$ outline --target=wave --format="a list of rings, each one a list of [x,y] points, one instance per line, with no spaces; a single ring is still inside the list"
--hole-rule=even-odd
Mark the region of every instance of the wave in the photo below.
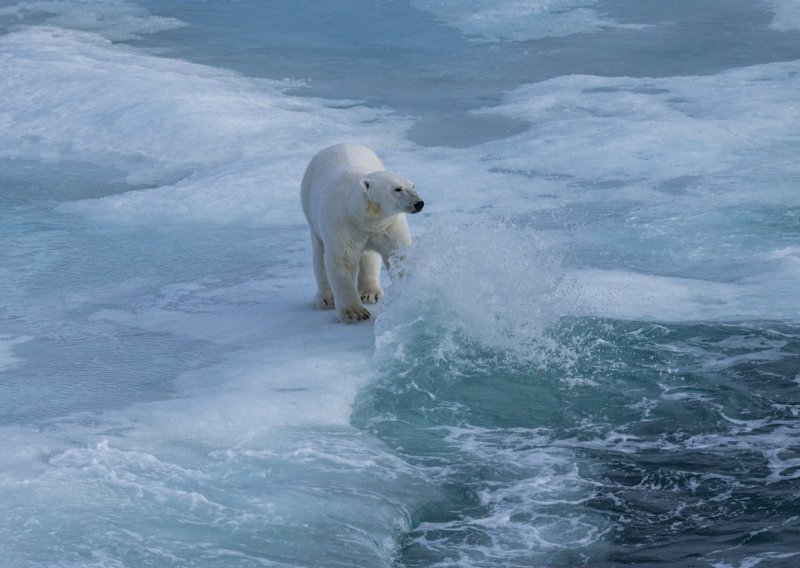
[[[797,432],[796,409],[781,402],[798,389],[796,376],[798,328],[776,324],[668,324],[583,318],[551,325],[553,335],[573,345],[571,358],[519,359],[481,341],[486,330],[471,327],[459,337],[447,336],[449,318],[441,316],[423,334],[412,325],[395,325],[376,349],[377,380],[360,393],[353,415],[354,423],[385,442],[441,489],[441,496],[420,511],[414,528],[401,543],[402,559],[406,566],[578,565],[636,561],[655,566],[668,560],[688,561],[699,554],[710,563],[741,558],[746,537],[740,527],[755,515],[762,520],[751,526],[770,534],[772,541],[747,544],[746,556],[793,555],[791,537],[778,528],[795,517],[797,507],[784,505],[780,495],[798,476],[794,447]],[[447,344],[448,357],[440,357],[439,341]],[[636,551],[647,542],[647,556]]]

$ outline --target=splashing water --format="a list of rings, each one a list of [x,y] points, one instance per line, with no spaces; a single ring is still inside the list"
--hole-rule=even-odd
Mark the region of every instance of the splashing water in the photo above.
[[[384,309],[376,323],[377,356],[381,358],[390,344],[394,350],[390,355],[401,359],[414,356],[405,352],[405,344],[397,344],[398,336],[416,342],[424,338],[425,351],[434,352],[437,361],[452,361],[458,358],[458,350],[464,341],[508,357],[544,365],[550,357],[568,358],[573,353],[552,336],[551,329],[565,315],[578,313],[570,279],[560,264],[558,248],[543,236],[530,229],[503,222],[479,222],[452,226],[448,223],[436,224],[403,253],[404,257],[392,266],[396,281],[389,291]]]

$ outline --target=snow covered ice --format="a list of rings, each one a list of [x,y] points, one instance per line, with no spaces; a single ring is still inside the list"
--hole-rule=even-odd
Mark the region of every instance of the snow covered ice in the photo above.
[[[192,3],[109,0],[9,1],[0,5],[0,566],[329,566],[790,566],[798,561],[800,446],[800,5],[786,0],[635,2],[620,0],[293,2]],[[299,201],[299,183],[308,160],[321,148],[341,141],[372,146],[388,166],[415,181],[427,204],[424,212],[409,219],[415,242],[376,312],[376,321],[350,327],[315,309],[309,238]]]

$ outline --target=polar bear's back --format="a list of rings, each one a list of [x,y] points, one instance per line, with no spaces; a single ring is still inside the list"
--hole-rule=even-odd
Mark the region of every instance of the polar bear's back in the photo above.
[[[321,202],[325,200],[326,194],[335,188],[341,189],[342,181],[345,175],[360,176],[385,169],[382,162],[372,150],[364,146],[349,144],[338,144],[324,149],[314,156],[307,168],[301,186],[301,195],[303,207],[307,217],[311,220],[310,211],[317,208],[311,202]]]
[[[375,153],[370,149],[364,146],[349,144],[338,144],[321,150],[312,160],[308,167],[308,171],[313,170],[314,172],[334,174],[353,169],[365,170],[371,172],[384,170],[384,165]]]

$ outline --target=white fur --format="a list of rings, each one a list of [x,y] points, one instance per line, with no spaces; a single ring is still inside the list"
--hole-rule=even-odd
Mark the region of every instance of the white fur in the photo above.
[[[411,240],[405,212],[413,213],[421,209],[422,203],[411,182],[401,176],[385,171],[383,164],[373,151],[363,146],[340,144],[321,150],[311,161],[305,172],[301,188],[302,206],[310,227],[313,251],[314,271],[318,287],[317,306],[322,309],[332,309],[335,305],[342,320],[349,323],[371,318],[362,302],[375,303],[383,294],[380,284],[381,260],[387,267],[390,254],[400,246],[409,244]]]

